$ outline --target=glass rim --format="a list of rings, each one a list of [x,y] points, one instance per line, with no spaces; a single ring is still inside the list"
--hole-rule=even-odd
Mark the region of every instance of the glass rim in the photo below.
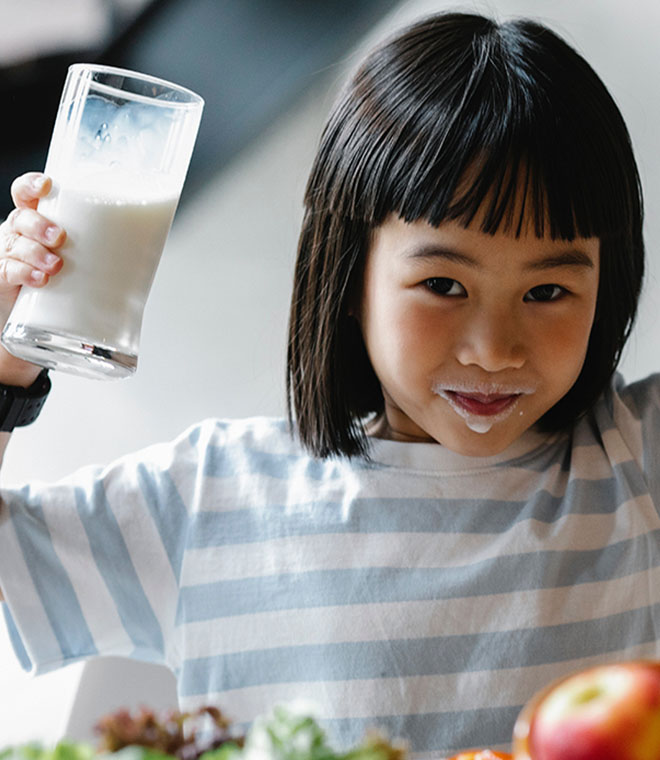
[[[205,105],[204,99],[192,90],[168,80],[133,70],[108,65],[78,62],[70,65],[68,69],[69,73],[86,72],[116,75],[158,85],[189,96],[190,101],[166,101],[133,92],[128,92],[115,86],[94,80],[92,80],[94,88],[108,93],[123,95],[129,99],[169,108],[196,108]]]

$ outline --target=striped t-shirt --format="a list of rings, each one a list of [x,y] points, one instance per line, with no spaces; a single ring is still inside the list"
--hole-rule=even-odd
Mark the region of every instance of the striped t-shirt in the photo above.
[[[353,744],[373,725],[408,742],[412,753],[420,756],[472,746],[507,747],[519,708],[535,690],[565,672],[606,660],[657,656],[660,627],[660,376],[624,388],[620,381],[570,433],[544,436],[530,431],[503,454],[486,459],[462,457],[438,445],[374,440],[371,459],[313,459],[290,437],[285,422],[268,419],[202,422],[169,444],[156,445],[105,468],[87,468],[58,483],[5,491],[0,527],[0,578],[11,636],[23,665],[37,674],[94,654],[126,655],[166,663],[176,674],[183,708],[213,702],[240,725],[278,703],[301,699],[312,702],[337,745]]]

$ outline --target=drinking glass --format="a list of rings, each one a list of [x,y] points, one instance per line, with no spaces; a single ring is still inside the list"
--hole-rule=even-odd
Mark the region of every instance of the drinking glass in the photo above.
[[[63,269],[42,289],[22,288],[0,340],[12,354],[42,366],[92,378],[106,379],[130,376],[136,369],[144,308],[186,176],[203,109],[203,99],[186,88],[150,76],[112,67],[76,63],[69,69],[55,123],[44,172],[54,180],[51,192],[37,204],[39,212],[65,228],[68,237],[60,252],[63,259]]]

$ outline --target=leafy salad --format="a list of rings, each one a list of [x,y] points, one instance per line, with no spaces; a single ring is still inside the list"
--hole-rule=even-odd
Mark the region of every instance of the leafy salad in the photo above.
[[[229,723],[217,708],[208,706],[192,713],[173,711],[161,717],[144,707],[135,715],[123,709],[102,719],[95,728],[101,739],[98,748],[88,744],[63,741],[51,748],[30,744],[0,749],[0,760],[173,760],[304,760],[404,760],[405,752],[402,746],[391,743],[377,734],[367,735],[360,744],[346,751],[337,751],[331,747],[324,732],[314,717],[291,706],[277,706],[271,714],[257,719],[245,736],[234,733]]]

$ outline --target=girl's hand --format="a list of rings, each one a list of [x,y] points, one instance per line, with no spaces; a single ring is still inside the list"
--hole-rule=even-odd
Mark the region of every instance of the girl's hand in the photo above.
[[[50,179],[39,173],[27,173],[17,178],[12,184],[11,195],[16,207],[0,227],[0,315],[3,325],[22,286],[41,287],[48,283],[49,278],[61,269],[62,261],[56,251],[64,242],[66,235],[62,229],[35,211],[39,200],[49,193],[52,184]]]
[[[38,200],[50,192],[52,181],[41,173],[31,172],[18,177],[11,186],[11,196],[16,207],[0,226],[0,331],[4,325],[22,286],[38,288],[45,286],[51,277],[59,272],[63,262],[57,252],[66,239],[66,232],[36,211]],[[33,366],[13,357],[0,347],[0,382],[10,383],[8,376],[29,379],[34,373]]]

